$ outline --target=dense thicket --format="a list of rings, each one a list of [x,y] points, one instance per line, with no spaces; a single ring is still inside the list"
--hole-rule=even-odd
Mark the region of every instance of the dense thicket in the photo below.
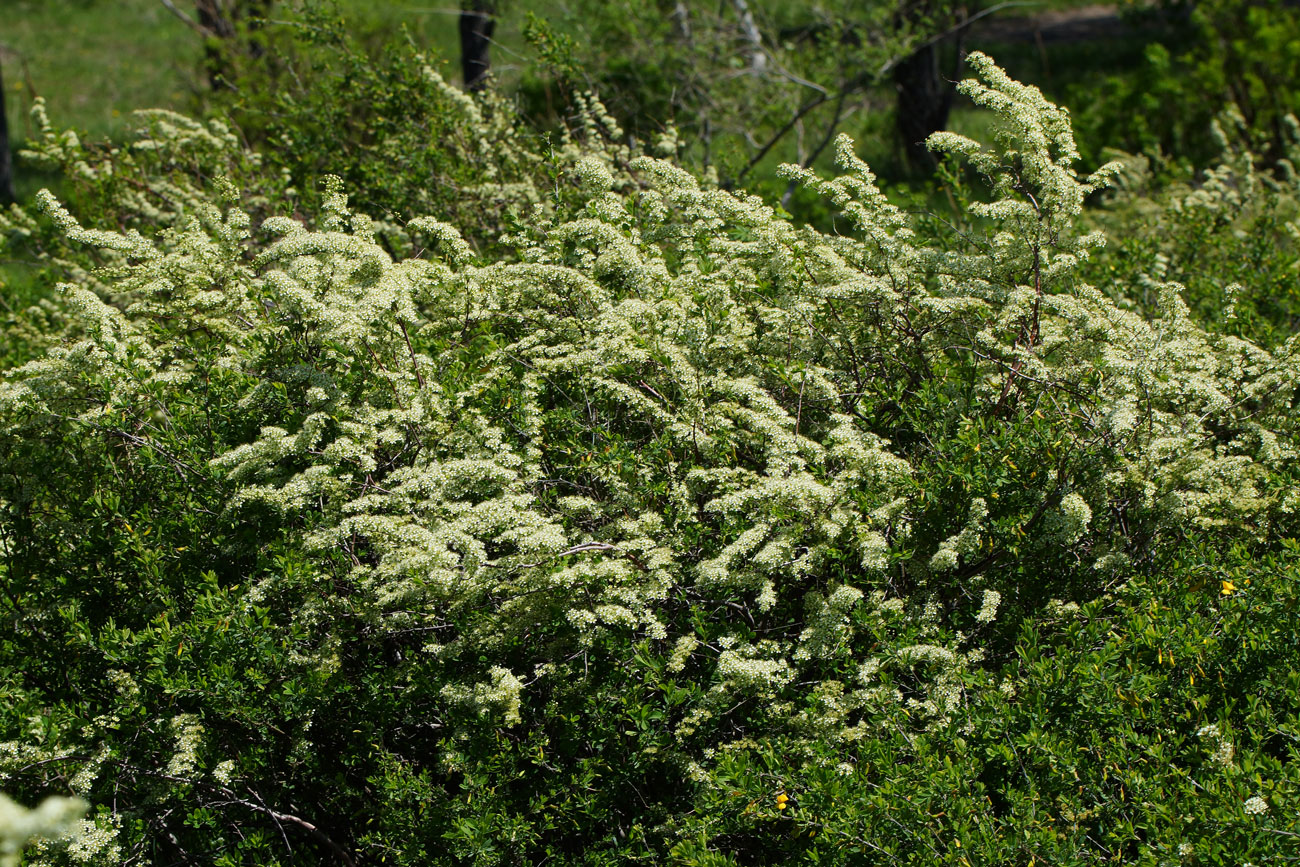
[[[957,211],[946,220],[893,207],[846,138],[835,142],[841,176],[784,170],[836,213],[825,233],[638,150],[594,99],[550,150],[519,133],[500,100],[454,92],[428,67],[401,71],[412,92],[426,93],[464,176],[448,213],[412,216],[448,198],[412,185],[408,208],[366,215],[349,202],[378,200],[325,176],[316,208],[287,164],[270,167],[224,126],[153,112],[129,147],[99,150],[47,127],[37,157],[67,173],[70,209],[49,193],[4,217],[5,239],[62,277],[61,298],[30,315],[0,387],[0,679],[0,786],[25,801],[71,793],[94,805],[74,842],[37,849],[45,863],[734,864],[1261,863],[1293,853],[1300,799],[1295,452],[1297,357],[1289,301],[1184,264],[1235,227],[1288,216],[1296,188],[1235,157],[1208,183],[1143,199],[1136,175],[1115,164],[1081,176],[1069,116],[977,54],[965,91],[1001,122],[989,148],[950,133],[933,137]],[[1096,226],[1136,213],[1151,225],[1109,250]],[[1105,212],[1083,211],[1118,177]],[[1285,249],[1260,255],[1280,276]]]

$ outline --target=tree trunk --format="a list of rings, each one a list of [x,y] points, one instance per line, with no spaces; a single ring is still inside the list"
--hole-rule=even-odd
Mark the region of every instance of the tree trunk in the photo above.
[[[908,161],[915,169],[928,173],[936,167],[936,159],[925,144],[929,136],[946,128],[955,92],[955,83],[961,72],[965,22],[968,16],[964,8],[953,9],[951,19],[956,31],[956,55],[953,68],[947,76],[941,69],[941,47],[944,40],[928,41],[894,68],[894,78],[897,94],[897,127]],[[930,26],[936,29],[947,24],[947,18],[933,19]],[[921,20],[919,14],[913,21]]]
[[[495,0],[469,0],[463,4],[459,19],[462,75],[465,90],[478,91],[486,86],[490,65],[489,52],[491,39],[495,26]]]
[[[241,19],[247,19],[248,42],[247,53],[254,58],[261,58],[265,52],[265,45],[257,32],[261,26],[261,20],[268,14],[272,0],[195,0],[198,23],[206,34],[205,55],[205,66],[211,88],[216,90],[233,86],[233,67],[230,52],[238,33]]]
[[[5,92],[2,67],[0,69],[0,204],[9,204],[16,200],[13,184],[12,158],[9,138],[5,99]]]
[[[916,169],[930,171],[935,167],[935,158],[926,145],[926,139],[935,132],[945,129],[953,98],[952,86],[940,74],[938,53],[935,46],[926,46],[902,61],[895,69],[894,77],[897,90],[897,127],[903,143],[908,161]]]
[[[228,15],[221,0],[196,0],[196,11],[199,24],[207,34],[205,41],[205,66],[211,89],[216,90],[228,87],[230,82],[230,62],[227,43],[235,36],[235,28],[232,16]]]

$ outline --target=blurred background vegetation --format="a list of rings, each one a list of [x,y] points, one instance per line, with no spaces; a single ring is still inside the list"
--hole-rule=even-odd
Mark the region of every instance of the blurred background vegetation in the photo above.
[[[1096,4],[1080,0],[867,3],[820,2],[699,4],[665,1],[612,5],[584,0],[504,0],[492,6],[491,68],[497,87],[517,102],[526,118],[543,128],[564,110],[565,91],[577,86],[595,90],[629,131],[646,136],[674,122],[704,164],[718,164],[720,173],[761,182],[771,173],[752,170],[815,154],[828,124],[853,135],[871,165],[888,176],[907,178],[905,148],[895,131],[899,82],[894,74],[913,48],[934,48],[940,79],[960,78],[954,52],[978,48],[995,57],[1010,73],[1070,107],[1080,124],[1087,158],[1110,146],[1202,161],[1209,151],[1208,120],[1222,106],[1207,97],[1207,88],[1234,101],[1260,136],[1278,138],[1298,49],[1288,23],[1295,15],[1282,0]],[[229,107],[229,93],[213,93],[205,73],[204,38],[181,18],[197,19],[191,0],[7,0],[0,38],[10,127],[17,148],[32,131],[28,113],[34,96],[43,96],[57,125],[116,140],[126,134],[130,111],[149,105],[200,114]],[[373,57],[396,42],[406,42],[444,65],[448,79],[458,78],[460,8],[413,0],[315,2],[306,16],[300,3],[213,0],[218,7],[253,7],[246,17],[267,16],[266,35],[275,49],[260,68],[236,62],[243,89],[258,90],[284,71],[283,52],[300,55],[326,17],[344,29],[352,48]],[[979,131],[981,119],[972,109],[957,104],[950,126]],[[749,164],[799,109],[819,101],[753,166]],[[29,173],[18,172],[20,196],[34,186]],[[298,82],[308,90],[324,83]]]

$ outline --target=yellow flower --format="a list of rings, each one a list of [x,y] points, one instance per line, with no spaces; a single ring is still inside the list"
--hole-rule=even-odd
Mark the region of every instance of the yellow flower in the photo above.
[[[1222,582],[1221,596],[1230,596],[1236,589],[1232,581],[1224,580]]]

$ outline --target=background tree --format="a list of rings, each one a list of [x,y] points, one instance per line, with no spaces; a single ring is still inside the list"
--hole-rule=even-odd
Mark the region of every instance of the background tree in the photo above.
[[[547,71],[526,73],[523,92],[541,97],[525,111],[534,115],[552,110],[555,89],[595,93],[636,139],[653,142],[669,118],[679,131],[680,157],[689,164],[714,169],[722,185],[736,188],[766,177],[762,191],[804,217],[803,206],[821,208],[793,184],[775,184],[770,170],[784,160],[809,168],[825,157],[838,132],[889,143],[890,150],[872,155],[887,175],[928,173],[936,164],[923,143],[930,134],[946,128],[969,26],[1003,8],[972,0],[874,0],[866,3],[833,0],[823,3],[774,4],[745,0],[712,4],[670,0],[619,7],[576,0],[540,22],[535,14],[525,32],[544,62]],[[574,46],[584,46],[580,60]]]
[[[897,63],[893,70],[893,82],[897,91],[896,128],[909,163],[915,169],[929,172],[936,164],[935,157],[925,143],[931,134],[946,129],[955,92],[955,83],[961,76],[965,32],[974,9],[963,3],[952,3],[947,0],[921,0],[904,4],[899,16],[913,29],[935,33],[934,37],[923,41],[915,51]]]
[[[204,38],[204,66],[210,87],[215,91],[231,87],[236,76],[234,56],[232,50],[241,35],[247,37],[245,52],[250,58],[259,59],[265,54],[265,45],[259,32],[274,0],[195,0],[196,19],[181,11],[171,0],[159,0],[163,5]]]
[[[15,200],[15,194],[13,184],[12,160],[8,129],[3,72],[3,66],[0,62],[0,203],[7,204]],[[1,59],[4,52],[0,52]]]
[[[490,47],[495,27],[495,17],[497,6],[496,0],[464,0],[459,18],[462,79],[466,89],[472,91],[480,90],[485,86],[490,69]]]

